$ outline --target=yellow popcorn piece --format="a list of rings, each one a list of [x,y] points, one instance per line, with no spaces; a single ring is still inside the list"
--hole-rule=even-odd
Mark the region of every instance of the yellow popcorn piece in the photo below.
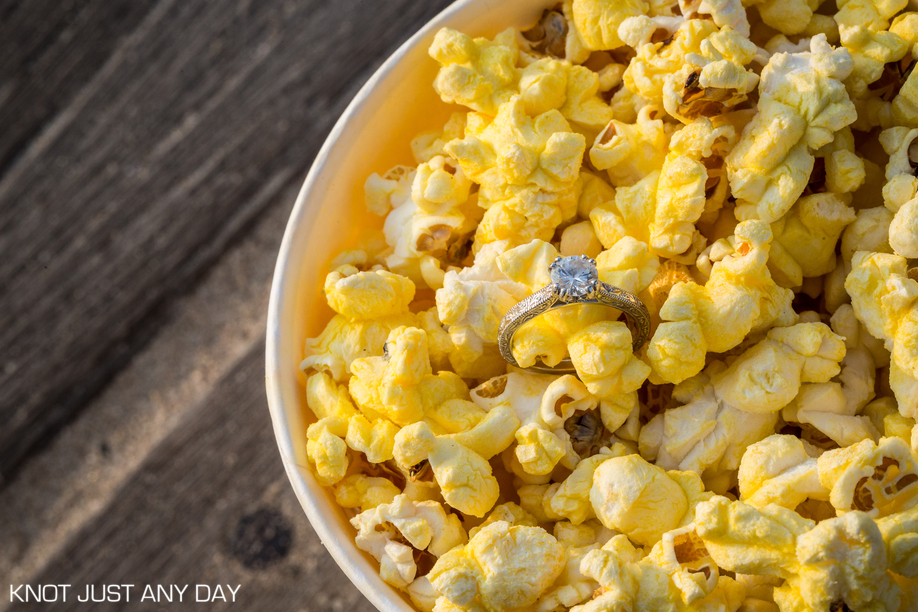
[[[364,321],[351,321],[342,315],[334,316],[317,338],[306,339],[306,349],[308,356],[300,363],[300,369],[307,373],[313,371],[327,372],[335,380],[341,382],[348,380],[351,376],[353,363],[356,359],[369,356],[382,355],[386,339],[392,330],[415,324],[415,317],[409,311],[401,314]]]
[[[415,160],[419,165],[430,161],[437,156],[446,156],[445,147],[446,143],[458,138],[463,138],[466,120],[466,113],[459,112],[452,113],[442,130],[431,130],[420,133],[410,143]]]
[[[335,486],[335,501],[344,508],[359,508],[361,512],[375,508],[383,504],[390,504],[401,492],[395,484],[387,478],[370,476],[357,473],[346,477]]]
[[[641,455],[656,460],[657,464],[667,469],[691,470],[699,474],[709,469],[714,473],[737,469],[747,447],[773,433],[779,411],[796,397],[802,382],[826,382],[839,373],[839,361],[844,357],[844,343],[823,323],[802,323],[788,328],[775,328],[768,332],[768,337],[747,350],[728,366],[715,361],[700,375],[677,386],[674,395],[683,405],[656,416],[640,431]]]
[[[600,280],[635,294],[639,294],[648,288],[659,271],[660,265],[659,258],[650,252],[647,244],[629,236],[625,236],[608,249],[597,256],[596,261],[598,275]]]
[[[681,24],[665,42],[655,42],[655,33],[667,30],[664,18],[632,17],[622,24],[618,33],[638,52],[623,75],[624,84],[630,91],[663,108],[672,116],[686,124],[699,117],[713,117],[724,113],[745,100],[758,83],[758,77],[753,71],[743,68],[756,56],[756,47],[740,33],[727,26],[720,28],[712,21],[705,19],[689,19]]]
[[[492,473],[491,467],[483,457],[446,436],[435,436],[426,423],[420,422],[402,428],[395,436],[394,456],[400,467],[409,469],[428,461],[446,503],[463,513],[481,517],[492,508],[499,496],[499,486]]]
[[[607,321],[593,324],[571,338],[568,345],[572,361],[580,378],[592,394],[604,399],[611,399],[618,395],[634,391],[642,385],[649,372],[648,366],[636,358],[632,352],[630,331],[624,323]]]
[[[705,497],[700,480],[695,474],[675,478],[664,470],[649,463],[636,454],[606,459],[594,471],[590,500],[597,518],[609,529],[615,529],[627,535],[633,541],[646,546],[652,545],[659,541],[663,534],[684,524],[690,509]]]
[[[814,521],[803,518],[793,511],[773,504],[758,508],[720,496],[716,496],[697,505],[694,525],[706,548],[717,565],[721,568],[739,573],[790,578],[797,568],[796,555],[796,538],[814,527]]]
[[[713,213],[721,207],[725,194],[721,194],[719,201],[710,197],[715,195],[708,180],[715,180],[719,176],[708,171],[709,166],[714,172],[723,166],[723,158],[735,143],[735,129],[729,124],[714,125],[707,117],[700,117],[674,134],[670,143],[670,151],[662,166],[657,191],[657,201],[650,236],[650,246],[654,253],[662,256],[673,257],[687,254],[697,242],[695,224],[704,212]]]
[[[382,415],[399,425],[404,426],[419,421],[436,406],[450,399],[464,399],[468,397],[468,389],[459,376],[446,370],[433,375],[428,354],[426,333],[417,327],[395,328],[386,339],[384,356],[356,359],[350,364],[354,375],[349,382],[349,391],[355,403],[363,410]]]
[[[578,413],[590,411],[597,407],[597,399],[591,395],[584,384],[569,374],[555,379],[545,390],[538,413],[532,415],[531,419],[516,431],[517,446],[515,453],[520,464],[528,474],[543,475],[550,473],[560,461],[572,470],[580,460],[579,449],[588,454],[603,435],[601,430],[590,432],[582,438],[570,435],[567,422]]]
[[[440,557],[455,547],[465,544],[467,536],[457,516],[446,512],[438,502],[414,502],[404,495],[398,495],[390,502],[365,511],[349,521],[358,531],[356,538],[357,547],[371,554],[380,564],[380,575],[388,584],[404,590],[415,580],[418,570],[414,555],[434,557]]]
[[[619,38],[618,32],[620,24],[629,17],[648,14],[649,4],[643,0],[574,0],[572,5],[573,13],[573,23],[587,47],[592,50],[609,50],[618,48],[625,43]]]
[[[784,585],[774,588],[774,599],[781,609],[814,612],[838,607],[861,610],[895,611],[899,609],[901,591],[887,572],[885,547],[879,528],[867,515],[859,512],[852,512],[842,516],[823,521],[806,533],[797,537],[795,557],[800,566]]]
[[[762,72],[758,112],[726,159],[730,187],[738,202],[737,218],[749,218],[753,215],[767,222],[774,222],[784,215],[803,192],[813,170],[814,160],[813,152],[833,140],[834,134],[855,120],[857,114],[841,81],[850,74],[853,64],[850,53],[844,49],[833,50],[822,34],[811,39],[809,53],[781,53],[773,56]]]
[[[856,252],[852,260],[852,270],[845,281],[845,287],[852,299],[852,306],[857,317],[865,326],[871,335],[884,341],[892,356],[890,367],[890,385],[897,399],[900,413],[909,419],[918,416],[918,347],[915,340],[918,329],[918,283],[907,276],[906,260],[899,256],[880,253]]]
[[[912,509],[876,520],[886,546],[887,558],[889,569],[897,574],[910,578],[918,578],[918,546],[918,507],[913,507]]]
[[[889,228],[894,215],[886,208],[880,205],[874,208],[868,208],[857,211],[856,220],[844,230],[841,242],[841,253],[843,260],[847,261],[850,269],[850,262],[857,251],[866,251],[882,253],[894,253],[889,243]],[[844,283],[844,277],[842,277],[842,286]],[[837,266],[837,270],[843,266]]]
[[[662,120],[658,118],[659,112],[652,107],[646,106],[639,112],[635,123],[631,124],[614,119],[599,133],[589,150],[589,157],[592,164],[597,170],[606,170],[612,185],[616,187],[633,185],[648,175],[661,169],[665,159],[670,136],[665,128]],[[608,196],[606,202],[612,199]],[[614,191],[610,195],[614,197]]]
[[[470,267],[445,273],[443,287],[436,292],[437,307],[440,320],[446,325],[455,348],[449,358],[455,370],[464,376],[486,378],[502,372],[506,364],[497,352],[498,363],[486,361],[483,365],[481,358],[496,352],[497,333],[500,321],[509,309],[530,294],[525,285],[511,281],[498,267],[497,259],[509,246],[507,242],[486,244],[475,256],[475,263]]]
[[[846,83],[853,97],[862,97],[868,94],[867,87],[881,77],[885,64],[901,60],[908,50],[907,42],[894,33],[888,31],[891,18],[906,6],[908,0],[874,0],[870,1],[850,0],[843,0],[837,3],[839,9],[834,18],[838,25],[842,45],[851,52],[854,62],[854,68]]]
[[[520,490],[521,500],[525,498],[527,506],[533,509],[537,514],[548,517],[552,520],[566,519],[575,526],[596,518],[590,498],[594,475],[598,467],[611,458],[625,456],[629,451],[621,444],[615,444],[610,448],[603,448],[596,454],[581,460],[570,474],[562,482],[549,485],[528,485]]]
[[[912,508],[918,503],[918,468],[907,443],[899,437],[881,439],[879,445],[868,439],[847,447],[828,451],[818,459],[820,481],[831,492],[830,501],[840,515],[850,511],[861,511],[874,518],[886,516]]]
[[[769,255],[769,271],[777,283],[784,287],[799,287],[805,278],[820,276],[832,271],[836,266],[835,246],[845,228],[856,220],[856,212],[845,204],[844,200],[834,193],[819,193],[800,198],[783,217],[771,225],[774,237]]]
[[[408,306],[414,298],[415,292],[414,283],[406,277],[383,270],[377,270],[362,272],[352,266],[344,266],[326,276],[324,290],[329,306],[336,312],[353,321],[372,319],[401,314],[408,312]]]
[[[538,526],[537,520],[530,514],[518,505],[512,502],[508,502],[494,507],[492,510],[481,524],[469,530],[469,538],[474,537],[479,531],[496,522],[503,521],[513,526],[517,525],[534,527]]]
[[[690,528],[672,531],[641,560],[639,551],[634,548],[623,535],[613,537],[602,549],[590,551],[581,561],[581,573],[598,581],[601,586],[594,600],[572,609],[576,612],[614,612],[624,610],[647,612],[659,610],[687,611],[691,610],[736,611],[742,603],[744,591],[733,579],[720,575],[704,547]]]
[[[772,235],[768,226],[760,221],[746,221],[735,227],[736,246],[734,255],[725,258],[714,267],[707,283],[703,286],[692,283],[682,283],[674,286],[660,311],[663,322],[657,328],[648,345],[647,356],[655,375],[667,382],[678,383],[702,371],[706,351],[720,353],[737,346],[750,331],[765,329],[774,324],[792,324],[795,316],[789,307],[793,292],[776,284],[767,269],[769,250]]]
[[[913,157],[918,158],[914,151],[915,142],[918,137],[918,130],[900,126],[884,130],[880,135],[880,141],[884,149],[890,155],[886,170],[887,183],[882,187],[885,207],[895,215],[889,225],[889,244],[896,254],[909,258],[918,257],[918,198],[918,180],[915,176]],[[862,246],[859,250],[870,250]]]
[[[591,258],[596,258],[603,250],[602,244],[596,235],[592,225],[589,220],[584,220],[569,226],[563,230],[559,247],[560,255],[564,257],[580,255],[585,255]]]
[[[554,59],[546,58],[531,63],[521,71],[520,92],[528,114],[534,116],[540,115],[551,110],[559,110],[563,117],[573,124],[584,130],[594,133],[605,125],[612,117],[612,109],[598,94],[600,85],[598,74],[590,69]]]
[[[597,544],[575,546],[563,541],[559,537],[559,543],[566,545],[565,552],[566,561],[563,571],[536,603],[533,608],[537,612],[551,612],[561,609],[568,609],[590,598],[598,585],[595,581],[581,573],[580,568],[583,559],[592,550],[598,548]],[[555,535],[557,539],[558,526],[564,523],[555,523]],[[585,530],[592,533],[592,530],[584,526]]]
[[[749,24],[744,6],[739,0],[679,0],[680,13],[688,19],[710,17],[718,27],[730,26],[731,29],[736,31],[742,36],[748,38],[750,33]]]
[[[795,436],[775,434],[749,446],[743,455],[738,474],[739,488],[743,502],[757,508],[763,508],[771,503],[792,510],[807,499],[828,500],[829,492],[820,482],[816,458],[808,455],[802,441]]]
[[[457,442],[487,460],[508,448],[514,440],[516,432],[520,425],[520,421],[508,406],[497,406],[486,414],[477,424],[463,431],[446,434],[444,438]]]
[[[564,570],[566,558],[563,547],[548,533],[539,527],[513,526],[503,521],[498,521],[477,532],[466,545],[455,548],[438,559],[429,575],[432,585],[449,603],[461,609],[496,611],[532,606]]]
[[[510,31],[498,36],[493,42],[483,38],[473,38],[449,28],[443,28],[438,31],[428,52],[441,66],[434,83],[434,88],[444,102],[461,104],[479,112],[494,116],[499,106],[516,93],[519,73],[515,66],[519,52],[513,40],[514,34]]]
[[[306,449],[309,462],[314,468],[318,481],[325,486],[331,486],[341,481],[346,474],[349,464],[347,453],[347,446],[342,438],[346,431],[342,431],[339,423],[334,419],[327,418],[311,425],[307,430],[307,444]]]
[[[579,190],[579,169],[585,149],[585,137],[571,131],[571,127],[559,111],[552,109],[533,118],[527,116],[522,96],[514,96],[500,107],[494,120],[480,130],[467,130],[466,138],[449,143],[446,149],[458,162],[467,176],[480,185],[478,204],[489,211],[499,205],[511,216],[504,228],[514,228],[518,222],[512,215],[523,216],[522,226],[533,224],[538,228],[552,230],[565,220],[575,216]],[[480,225],[476,242],[481,246],[492,238],[483,234]],[[499,228],[485,229],[489,234],[495,234]],[[491,219],[500,225],[505,221]]]
[[[771,28],[789,36],[804,33],[812,27],[811,23],[820,16],[814,14],[821,3],[819,0],[753,0],[744,4],[748,6],[756,6],[763,22]]]
[[[388,199],[391,210],[387,215],[383,230],[389,251],[385,258],[386,265],[390,270],[404,274],[435,289],[441,285],[443,270],[450,266],[461,264],[468,254],[472,236],[483,214],[474,197],[470,197],[471,182],[449,157],[435,156],[401,179],[409,183],[411,190],[398,189]]]

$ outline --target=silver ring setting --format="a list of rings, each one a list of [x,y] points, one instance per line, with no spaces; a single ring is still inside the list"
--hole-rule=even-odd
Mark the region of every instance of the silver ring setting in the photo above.
[[[599,280],[595,260],[584,255],[565,257],[557,257],[549,267],[551,283],[520,302],[510,309],[500,323],[498,334],[498,347],[505,360],[513,366],[520,367],[512,353],[512,336],[523,324],[544,313],[570,304],[601,304],[622,311],[626,316],[628,325],[632,335],[632,347],[635,352],[645,343],[650,333],[650,318],[648,310],[641,300],[633,294]],[[536,364],[524,369],[538,372],[562,374],[577,372],[568,357],[554,367]]]

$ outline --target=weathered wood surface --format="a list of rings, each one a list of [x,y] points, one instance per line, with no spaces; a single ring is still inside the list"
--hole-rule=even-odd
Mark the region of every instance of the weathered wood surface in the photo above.
[[[371,610],[319,544],[288,485],[274,444],[263,389],[263,337],[270,277],[284,224],[297,190],[321,142],[357,88],[398,44],[449,3],[445,0],[219,0],[10,0],[0,3],[0,578],[0,609],[72,609],[64,605],[10,605],[7,584],[241,583],[236,609],[293,610]],[[112,609],[145,609],[132,604],[112,604]]]

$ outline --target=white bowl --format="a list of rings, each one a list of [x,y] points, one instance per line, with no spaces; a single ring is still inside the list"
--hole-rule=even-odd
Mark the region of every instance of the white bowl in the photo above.
[[[420,131],[442,127],[450,113],[460,108],[444,105],[431,88],[438,66],[426,53],[436,32],[445,26],[476,36],[492,36],[507,27],[529,27],[552,2],[545,0],[459,0],[442,12],[405,43],[376,72],[355,97],[336,124],[318,154],[300,192],[288,222],[278,258],[270,297],[266,349],[266,391],[275,433],[285,469],[302,506],[324,545],[348,577],[379,610],[386,612],[409,612],[413,610],[407,599],[379,578],[376,561],[356,548],[353,528],[329,491],[322,487],[309,469],[306,456],[306,427],[315,420],[306,406],[304,380],[299,370],[306,338],[318,335],[333,314],[325,302],[322,288],[329,260],[342,250],[359,246],[360,235],[372,227],[381,227],[381,222],[364,209],[363,183],[372,172],[382,172],[399,163],[413,164],[409,141]]]

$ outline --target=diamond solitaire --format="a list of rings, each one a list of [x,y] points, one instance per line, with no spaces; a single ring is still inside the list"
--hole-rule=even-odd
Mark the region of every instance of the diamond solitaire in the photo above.
[[[550,266],[550,277],[558,296],[567,301],[571,301],[588,299],[595,290],[598,282],[598,274],[595,260],[584,255],[577,256],[561,257],[556,258]]]
[[[595,260],[584,255],[578,256],[558,257],[549,265],[550,283],[512,307],[502,319],[498,332],[498,347],[505,360],[513,366],[520,367],[512,351],[512,335],[526,322],[548,311],[574,304],[584,303],[601,304],[621,311],[626,317],[632,336],[632,347],[635,352],[646,342],[650,332],[649,312],[641,300],[633,294],[599,280]],[[568,357],[555,365],[541,365],[537,363],[526,368],[533,371],[549,373],[577,373]]]

